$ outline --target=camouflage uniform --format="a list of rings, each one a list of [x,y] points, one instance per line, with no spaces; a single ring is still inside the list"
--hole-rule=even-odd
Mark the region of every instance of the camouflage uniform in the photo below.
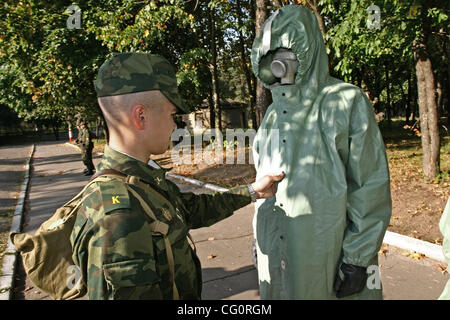
[[[139,178],[139,185],[129,184],[133,191],[128,190],[124,180],[112,178],[106,181],[93,183],[84,194],[84,198],[71,237],[73,252],[73,260],[80,268],[84,280],[88,288],[89,299],[169,299],[176,298],[168,255],[163,237],[153,234],[150,229],[150,225],[155,223],[145,212],[134,192],[138,193],[155,214],[156,219],[169,225],[167,236],[174,259],[174,279],[180,299],[200,299],[202,283],[200,261],[186,239],[190,229],[209,226],[229,216],[236,210],[250,203],[251,197],[247,186],[234,187],[227,192],[204,195],[196,195],[192,193],[181,193],[177,186],[165,178],[165,170],[152,168],[146,163],[106,146],[98,170],[113,169],[127,175]],[[158,90],[177,107],[179,112],[187,112],[178,93],[175,73],[172,67],[163,57],[142,53],[124,53],[115,55],[101,66],[95,85],[97,96],[101,97],[153,90]]]
[[[84,194],[95,191],[86,198],[76,220],[71,240],[73,248],[73,260],[78,265],[87,284],[89,299],[173,299],[172,281],[162,236],[152,236],[149,227],[149,219],[144,212],[137,199],[127,192],[123,181],[112,180],[108,182],[94,183]],[[165,170],[152,168],[147,164],[112,149],[106,146],[103,158],[97,169],[115,169],[127,175],[137,176],[157,193],[132,186],[147,202],[159,220],[169,224],[169,237],[175,261],[175,282],[181,299],[200,299],[202,283],[200,262],[188,242],[186,237],[190,229],[207,227],[229,216],[236,210],[252,202],[247,186],[235,187],[224,193],[197,195],[190,193],[182,193],[175,184],[165,179]]]
[[[80,129],[77,140],[78,142],[77,144],[81,151],[81,154],[82,160],[87,169],[87,172],[91,174],[95,169],[95,167],[92,160],[92,152],[94,144],[93,144],[92,140],[92,136],[88,128],[86,126],[84,129]]]

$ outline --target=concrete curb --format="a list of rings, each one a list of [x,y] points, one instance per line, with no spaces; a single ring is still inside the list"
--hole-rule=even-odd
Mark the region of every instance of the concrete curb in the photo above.
[[[446,261],[445,257],[443,253],[443,247],[429,242],[413,238],[399,234],[387,231],[383,240],[383,244],[384,243],[406,250],[413,251],[423,254],[427,257],[445,263]]]
[[[220,192],[225,192],[229,190],[212,184],[207,183],[191,178],[171,173],[166,173],[166,176],[181,180],[181,181],[192,184],[198,187],[205,188],[213,191]]]
[[[16,270],[16,264],[18,253],[15,248],[10,239],[8,241],[3,260],[2,275],[0,278],[0,300],[11,300],[13,291],[14,282],[14,278]],[[20,192],[19,198],[14,213],[10,230],[10,234],[14,232],[20,232],[23,218],[24,208],[26,198],[30,179],[31,167],[30,163],[35,151],[35,144],[33,144],[25,168],[25,175]]]
[[[427,257],[441,262],[446,262],[443,252],[442,246],[431,243],[399,234],[393,232],[387,231],[383,240],[383,243],[397,247],[401,249],[412,251],[423,254]],[[205,188],[213,191],[224,192],[229,189],[224,188],[211,184],[200,181],[195,179],[171,173],[166,173],[167,176],[174,178],[179,180],[196,186],[201,188]],[[76,148],[79,148],[74,145],[67,142],[66,144],[68,144]]]
[[[69,142],[65,142],[65,145],[67,145],[77,149],[78,150],[80,150],[77,146]]]

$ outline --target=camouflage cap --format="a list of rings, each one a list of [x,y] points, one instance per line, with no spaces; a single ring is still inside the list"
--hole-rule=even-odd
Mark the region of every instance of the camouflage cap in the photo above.
[[[154,90],[160,90],[162,94],[176,106],[180,113],[187,113],[188,111],[184,106],[178,91],[177,82],[174,69],[164,57],[158,55],[145,53],[118,53],[108,60],[100,67],[97,78],[94,82],[97,95],[97,97],[101,97],[117,95]]]

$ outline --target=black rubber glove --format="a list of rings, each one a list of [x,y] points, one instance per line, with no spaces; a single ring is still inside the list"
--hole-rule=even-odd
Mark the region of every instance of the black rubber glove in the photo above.
[[[366,268],[349,264],[342,263],[340,270],[341,272],[338,271],[334,285],[334,290],[335,288],[337,298],[342,298],[362,291],[366,285],[367,275]]]

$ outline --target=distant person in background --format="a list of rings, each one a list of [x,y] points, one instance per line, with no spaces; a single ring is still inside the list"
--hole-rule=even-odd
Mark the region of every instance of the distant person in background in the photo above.
[[[81,151],[82,160],[86,168],[83,173],[87,176],[93,175],[94,171],[95,171],[95,167],[92,160],[92,151],[94,145],[92,141],[92,136],[85,122],[81,120],[77,126],[77,128],[79,131],[78,136],[76,142]]]

